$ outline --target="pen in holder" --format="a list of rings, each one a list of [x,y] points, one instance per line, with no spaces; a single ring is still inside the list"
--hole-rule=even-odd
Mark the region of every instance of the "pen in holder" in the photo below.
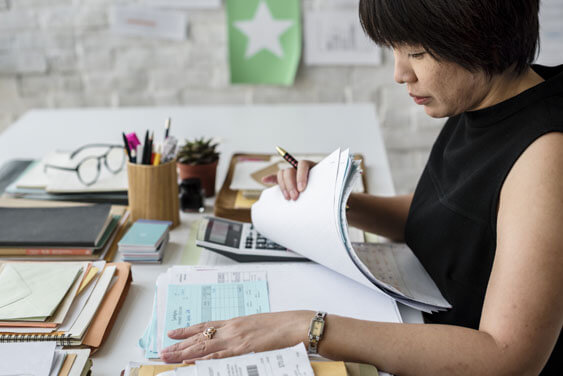
[[[175,227],[180,223],[179,214],[179,197],[176,164],[174,160],[160,165],[146,165],[127,163],[128,181],[128,199],[133,221],[140,219],[164,220],[173,222],[171,228]]]

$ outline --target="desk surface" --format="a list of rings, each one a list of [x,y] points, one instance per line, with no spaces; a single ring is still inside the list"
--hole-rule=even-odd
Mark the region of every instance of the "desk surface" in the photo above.
[[[114,109],[33,110],[25,115],[0,135],[0,164],[12,158],[40,158],[54,149],[71,149],[84,144],[95,142],[110,142],[121,143],[121,131],[143,133],[148,129],[154,130],[157,140],[162,138],[165,119],[172,116],[171,134],[181,141],[188,137],[213,137],[220,141],[221,156],[218,168],[217,183],[218,188],[223,182],[231,155],[236,152],[275,153],[275,145],[280,145],[292,153],[329,153],[340,147],[350,147],[351,151],[363,154],[365,159],[368,192],[373,194],[392,195],[394,191],[387,159],[373,105],[327,105],[175,107]],[[150,318],[156,278],[170,266],[179,263],[183,249],[188,240],[191,225],[201,217],[196,214],[182,214],[180,226],[172,232],[162,265],[133,265],[133,284],[110,335],[102,348],[94,357],[93,371],[95,375],[116,375],[130,361],[142,361],[142,353],[137,344]],[[233,264],[232,260],[203,250],[199,264]],[[400,310],[406,322],[421,322],[421,314],[401,305]]]

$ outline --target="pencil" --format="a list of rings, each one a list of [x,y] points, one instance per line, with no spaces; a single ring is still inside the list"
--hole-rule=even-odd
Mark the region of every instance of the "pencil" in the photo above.
[[[169,134],[169,132],[171,124],[171,119],[172,118],[168,117],[165,126],[165,133],[164,137],[165,139],[168,138]]]
[[[279,154],[289,163],[297,170],[298,162],[295,158],[282,148],[278,146],[276,146],[276,148]]]

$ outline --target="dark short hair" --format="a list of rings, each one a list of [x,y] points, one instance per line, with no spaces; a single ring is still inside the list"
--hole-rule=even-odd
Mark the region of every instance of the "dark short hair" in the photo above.
[[[481,70],[491,76],[503,72],[513,67],[516,74],[521,74],[534,61],[539,41],[539,0],[360,0],[359,12],[362,26],[371,39],[378,45],[393,47],[404,45],[420,45],[435,58],[456,63],[473,72]]]

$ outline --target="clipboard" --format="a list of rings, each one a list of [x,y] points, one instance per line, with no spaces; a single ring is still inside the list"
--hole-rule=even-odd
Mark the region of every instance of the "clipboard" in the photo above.
[[[260,191],[256,193],[255,197],[244,197],[243,192],[239,190],[230,189],[231,184],[234,175],[236,164],[240,161],[254,160],[267,162],[274,156],[278,154],[264,154],[242,153],[236,153],[232,155],[226,177],[216,198],[214,209],[215,216],[243,222],[251,222],[251,213],[250,206],[258,199]],[[362,180],[364,191],[367,191],[364,160],[365,160],[361,154],[355,154],[354,158],[361,161],[361,167],[363,171]],[[298,155],[307,155],[305,153]]]

